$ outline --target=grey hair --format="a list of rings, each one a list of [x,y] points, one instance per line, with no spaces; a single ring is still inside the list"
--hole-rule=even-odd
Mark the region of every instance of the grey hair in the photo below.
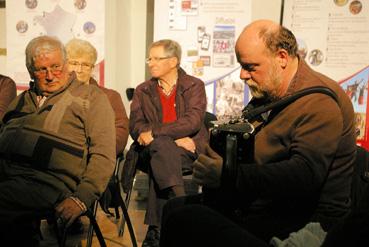
[[[168,56],[172,57],[176,57],[178,61],[177,67],[179,67],[181,59],[182,50],[181,47],[178,42],[168,39],[165,39],[161,40],[154,42],[150,45],[150,49],[154,47],[162,46],[164,49],[165,55]]]
[[[26,59],[26,67],[32,79],[35,68],[34,67],[34,59],[42,53],[46,53],[56,51],[61,51],[63,62],[67,61],[66,60],[66,51],[64,46],[60,40],[55,37],[47,36],[40,36],[31,40],[28,44],[25,51]]]
[[[91,60],[90,62],[94,65],[96,63],[97,57],[97,51],[95,47],[89,42],[85,40],[79,39],[72,39],[65,46],[67,54],[67,59],[79,57],[86,55],[89,55]]]

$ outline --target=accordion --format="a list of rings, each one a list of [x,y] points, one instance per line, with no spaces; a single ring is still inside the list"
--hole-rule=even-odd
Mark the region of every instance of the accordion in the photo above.
[[[212,122],[214,127],[210,130],[210,147],[215,151],[221,156],[223,157],[223,162],[224,168],[230,171],[237,171],[237,164],[243,163],[252,162],[253,156],[253,152],[254,140],[253,136],[255,132],[255,126],[246,120],[247,119],[240,118],[227,121],[216,121]]]

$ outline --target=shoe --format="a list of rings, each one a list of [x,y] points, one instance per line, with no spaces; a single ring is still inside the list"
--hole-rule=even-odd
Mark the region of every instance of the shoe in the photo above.
[[[160,237],[160,231],[158,227],[156,226],[149,226],[146,236],[142,244],[142,247],[159,247]]]

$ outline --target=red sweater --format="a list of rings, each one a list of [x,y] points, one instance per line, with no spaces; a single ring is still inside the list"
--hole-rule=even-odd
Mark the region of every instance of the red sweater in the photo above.
[[[166,95],[160,87],[158,85],[159,96],[160,94],[160,100],[162,108],[162,122],[165,123],[169,123],[173,122],[177,120],[175,105],[176,92],[176,88],[175,86],[170,94],[171,95]]]

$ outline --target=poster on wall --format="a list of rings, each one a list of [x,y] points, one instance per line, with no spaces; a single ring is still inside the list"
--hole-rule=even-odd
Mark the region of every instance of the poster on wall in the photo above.
[[[7,31],[7,72],[9,76],[13,78],[17,85],[17,90],[23,90],[28,88],[30,78],[25,65],[25,49],[29,41],[35,37],[43,35],[55,36],[59,38],[64,44],[73,38],[83,39],[89,41],[98,50],[98,58],[94,69],[93,76],[98,81],[100,85],[104,84],[104,57],[105,5],[104,1],[96,0],[17,0],[7,1],[6,21]]]
[[[369,114],[367,114],[368,102],[367,86],[368,82],[369,48],[369,2],[362,0],[320,0],[316,1],[302,0],[284,0],[283,25],[290,29],[296,36],[298,43],[300,56],[314,69],[326,75],[339,82],[342,87],[351,99],[355,110],[356,120],[356,127],[358,131],[358,143],[369,150]]]
[[[356,73],[348,78],[341,81],[339,83],[351,100],[354,108],[355,114],[355,124],[357,132],[357,143],[367,148],[368,148],[368,120],[367,118],[368,114],[368,94],[369,72],[369,66],[368,66],[357,73]]]
[[[240,114],[243,107],[249,100],[248,89],[239,78],[240,68],[237,62],[234,48],[236,40],[242,30],[251,20],[251,0],[161,0],[155,1],[154,20],[154,41],[167,38],[175,40],[180,43],[182,50],[182,55],[181,66],[187,73],[199,78],[205,82],[208,104],[208,111],[214,113],[220,118],[232,116]]]

